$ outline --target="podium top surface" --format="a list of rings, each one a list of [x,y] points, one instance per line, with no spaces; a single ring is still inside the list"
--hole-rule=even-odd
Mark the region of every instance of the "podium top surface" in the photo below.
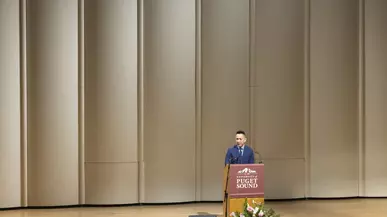
[[[257,163],[253,164],[230,164],[230,167],[235,166],[241,166],[239,167],[248,166],[246,167],[254,166],[254,167],[258,166],[262,167],[265,165],[262,163]]]

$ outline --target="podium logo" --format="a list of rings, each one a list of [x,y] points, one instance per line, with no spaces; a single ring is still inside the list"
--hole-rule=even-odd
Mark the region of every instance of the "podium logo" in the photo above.
[[[258,188],[258,176],[256,171],[249,168],[244,168],[244,169],[237,172],[238,173],[236,181],[236,188],[239,189],[245,189]]]
[[[245,169],[238,171],[238,174],[248,175],[252,174],[256,174],[257,172],[254,170],[249,169],[251,168],[245,168]]]

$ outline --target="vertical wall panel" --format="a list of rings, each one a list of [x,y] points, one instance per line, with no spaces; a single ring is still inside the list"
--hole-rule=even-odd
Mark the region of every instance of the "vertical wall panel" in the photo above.
[[[137,164],[137,31],[137,0],[85,0],[85,156],[86,162],[85,169],[86,204],[138,203],[137,188],[138,183]]]
[[[166,0],[162,1],[156,0],[144,1],[144,136],[145,186],[145,202],[164,202],[191,201],[195,200],[195,66],[195,0]]]
[[[19,30],[19,1],[9,0],[2,0],[0,3],[0,193],[0,208],[20,206],[21,196],[21,186],[20,131],[20,51],[20,46],[19,41],[20,37]]]
[[[243,0],[238,1],[228,0],[212,0],[210,1],[202,1],[202,95],[202,178],[202,200],[222,200],[222,185],[224,161],[227,148],[235,144],[235,132],[238,130],[244,130],[249,134],[249,16],[249,0]]]
[[[262,154],[268,171],[265,176],[266,190],[265,194],[266,198],[288,198],[304,196],[304,74],[304,32],[305,6],[304,1],[296,0],[257,0],[256,4],[255,25],[255,60],[255,71],[251,72],[252,111],[253,129],[251,130],[255,148]],[[282,168],[290,169],[293,173],[281,173]],[[285,174],[287,178],[280,178]]]
[[[386,156],[387,150],[387,71],[387,64],[386,60],[387,52],[387,1],[381,0],[366,0],[365,3],[365,184],[366,196],[387,196],[387,160]]]
[[[78,69],[78,0],[36,0],[27,2],[27,34],[28,110],[28,205],[32,206],[45,205],[43,206],[78,204]]]
[[[290,0],[286,1],[278,0],[259,0],[256,4],[256,48],[255,71],[251,72],[252,82],[253,102],[255,106],[253,111],[254,127],[253,133],[255,145],[266,158],[304,158],[304,138],[304,26],[304,2],[297,0]]]
[[[310,62],[311,114],[311,163],[311,197],[342,197],[358,195],[358,160],[357,121],[358,111],[357,107],[358,89],[358,2],[351,0],[311,0]]]

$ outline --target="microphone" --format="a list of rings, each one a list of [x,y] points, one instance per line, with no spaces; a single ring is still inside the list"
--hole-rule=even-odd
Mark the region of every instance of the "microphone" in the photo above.
[[[231,156],[228,160],[229,164],[234,164],[238,161],[239,157],[235,157]]]
[[[229,164],[235,164],[239,162],[239,156],[240,158],[239,153],[238,151],[238,155],[235,157],[232,153],[229,159],[228,158]],[[236,145],[233,146],[235,147],[233,148],[238,149],[238,146]]]

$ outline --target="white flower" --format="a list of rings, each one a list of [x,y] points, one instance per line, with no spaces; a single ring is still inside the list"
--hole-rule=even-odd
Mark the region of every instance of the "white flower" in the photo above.
[[[264,214],[265,213],[261,210],[258,215],[260,217],[262,217]]]
[[[253,212],[253,216],[254,215],[260,210],[258,209],[260,208],[256,207]]]

